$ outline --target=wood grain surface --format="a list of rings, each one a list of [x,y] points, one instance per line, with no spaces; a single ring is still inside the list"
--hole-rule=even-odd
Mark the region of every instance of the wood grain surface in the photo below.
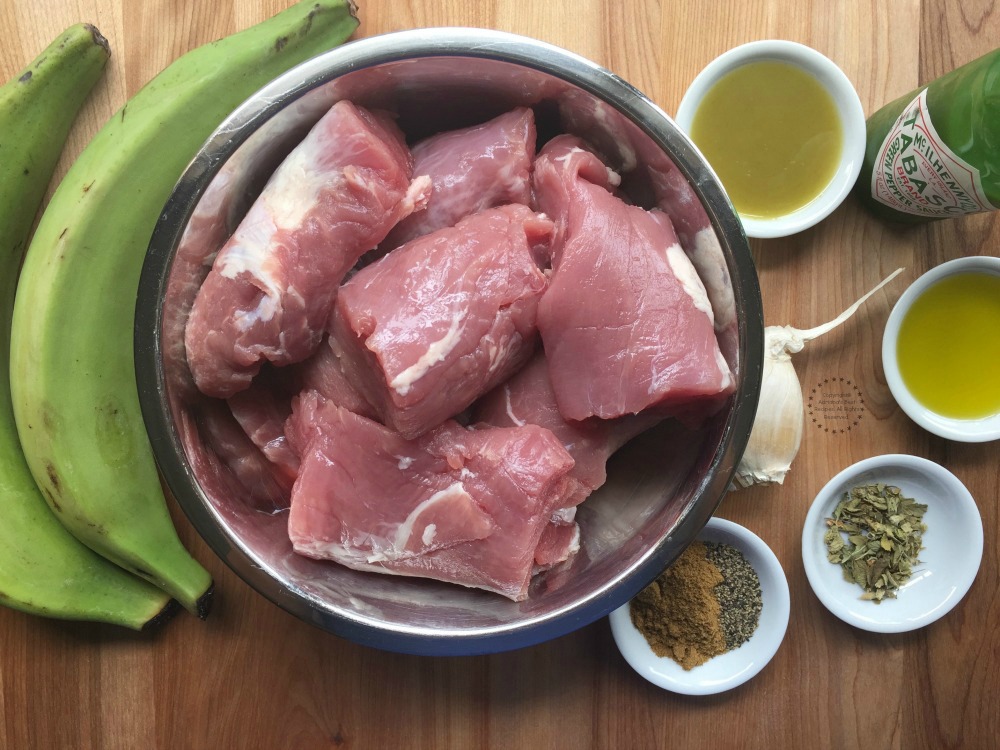
[[[784,486],[744,490],[725,497],[718,514],[750,527],[770,545],[784,566],[791,589],[792,614],[785,641],[769,667],[743,687],[715,697],[687,698],[659,690],[635,674],[618,654],[605,620],[543,645],[495,656],[432,659],[394,655],[354,645],[296,620],[254,593],[216,558],[174,507],[182,538],[216,577],[218,601],[208,622],[181,615],[156,635],[135,635],[107,627],[54,622],[0,610],[0,748],[585,748],[746,747],[793,748],[992,748],[999,735],[1000,645],[997,548],[1000,465],[998,444],[964,445],[935,438],[910,423],[889,394],[878,353],[887,313],[908,282],[941,261],[973,254],[1000,255],[1000,220],[988,214],[903,231],[877,222],[850,200],[821,226],[791,238],[753,242],[768,323],[808,327],[829,319],[896,267],[906,266],[905,274],[846,325],[807,348],[795,361],[806,394],[831,378],[855,383],[865,404],[857,427],[833,434],[808,421],[802,450]],[[836,61],[856,85],[868,114],[887,101],[992,49],[1000,37],[1000,9],[993,0],[718,0],[360,0],[361,36],[420,26],[463,25],[510,30],[561,45],[611,68],[673,113],[691,79],[710,59],[738,43],[761,38],[785,38],[812,45]],[[982,568],[967,598],[943,620],[909,635],[874,635],[854,629],[828,614],[810,590],[802,566],[799,537],[810,500],[832,475],[854,461],[887,451],[911,453],[943,463],[963,480],[979,503],[987,536]],[[252,24],[287,6],[287,0],[0,0],[0,79],[11,78],[62,29],[78,21],[92,21],[109,38],[113,53],[109,68],[72,132],[59,175],[106,119],[168,62],[191,48]]]

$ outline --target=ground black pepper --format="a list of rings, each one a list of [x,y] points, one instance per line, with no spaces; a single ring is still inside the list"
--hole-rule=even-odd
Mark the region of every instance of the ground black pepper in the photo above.
[[[759,578],[754,569],[740,550],[725,543],[706,543],[707,558],[721,571],[724,580],[715,587],[714,593],[720,605],[720,622],[728,651],[739,647],[750,639],[757,627],[762,609],[762,596]]]

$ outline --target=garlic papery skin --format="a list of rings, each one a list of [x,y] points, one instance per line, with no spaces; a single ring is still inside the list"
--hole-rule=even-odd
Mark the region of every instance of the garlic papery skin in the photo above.
[[[740,486],[747,487],[756,483],[782,483],[799,449],[804,429],[804,403],[800,383],[791,361],[790,354],[801,350],[805,343],[796,330],[785,326],[769,326],[764,331],[764,357],[761,390],[751,435],[734,479]]]
[[[805,344],[835,328],[850,318],[867,299],[903,271],[899,268],[832,321],[811,329],[802,330],[787,326],[767,326],[764,331],[764,356],[760,397],[750,437],[734,477],[735,484],[746,488],[754,484],[782,483],[800,447],[804,431],[805,413],[801,386],[790,356],[802,350]]]

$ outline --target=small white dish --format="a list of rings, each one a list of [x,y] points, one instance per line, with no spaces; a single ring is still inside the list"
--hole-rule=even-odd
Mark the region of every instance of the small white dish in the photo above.
[[[757,573],[761,585],[762,607],[758,627],[750,639],[740,647],[716,657],[688,671],[672,659],[656,655],[645,638],[632,623],[628,603],[612,612],[609,617],[614,639],[623,657],[636,672],[657,686],[679,694],[704,695],[722,692],[741,685],[759,673],[775,654],[783,639],[789,619],[790,605],[788,584],[780,563],[768,546],[757,536],[742,526],[726,520],[712,517],[697,538],[703,542],[724,543],[739,549]]]
[[[943,416],[932,411],[916,400],[907,388],[900,374],[897,356],[898,335],[902,321],[912,305],[930,286],[950,275],[975,271],[1000,276],[1000,258],[988,256],[972,256],[949,261],[935,267],[921,276],[906,289],[893,308],[887,321],[882,341],[882,360],[888,386],[895,400],[909,417],[928,432],[951,440],[963,442],[985,442],[1000,439],[1000,413],[980,419],[956,419]]]
[[[815,225],[828,216],[841,204],[855,184],[864,158],[866,139],[866,121],[861,101],[852,83],[836,64],[816,50],[795,42],[783,40],[762,40],[744,44],[729,50],[710,62],[693,81],[681,101],[675,119],[679,127],[689,135],[695,114],[705,95],[718,80],[735,69],[749,63],[772,60],[793,64],[811,75],[830,93],[840,115],[843,135],[841,158],[836,173],[825,189],[812,201],[791,213],[771,219],[740,217],[747,237],[760,238],[784,237],[803,231]]]
[[[931,461],[911,455],[896,454],[872,457],[850,466],[833,477],[816,497],[806,517],[802,538],[802,554],[806,575],[815,594],[828,610],[843,621],[860,629],[881,633],[896,633],[914,630],[936,621],[956,606],[972,585],[980,565],[983,551],[983,528],[980,513],[972,496],[959,479],[946,469]],[[861,599],[862,587],[845,579],[840,565],[828,561],[824,537],[827,530],[826,522],[845,493],[852,487],[880,482],[900,488],[904,495],[928,506],[924,519],[927,529],[923,536],[923,549],[911,578],[897,591],[897,598],[875,602]]]

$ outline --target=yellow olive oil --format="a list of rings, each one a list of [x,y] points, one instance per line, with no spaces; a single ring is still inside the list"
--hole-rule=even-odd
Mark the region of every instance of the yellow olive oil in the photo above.
[[[901,378],[916,400],[935,413],[954,419],[978,419],[1000,413],[1000,276],[985,273],[965,272],[946,277],[927,288],[914,302],[902,320],[897,340],[897,357]]]
[[[746,218],[768,219],[789,214],[806,205],[823,192],[836,173],[843,149],[843,132],[839,113],[831,95],[812,75],[792,64],[776,61],[761,61],[743,65],[726,74],[706,93],[693,118],[690,135],[718,175],[739,214]]]

